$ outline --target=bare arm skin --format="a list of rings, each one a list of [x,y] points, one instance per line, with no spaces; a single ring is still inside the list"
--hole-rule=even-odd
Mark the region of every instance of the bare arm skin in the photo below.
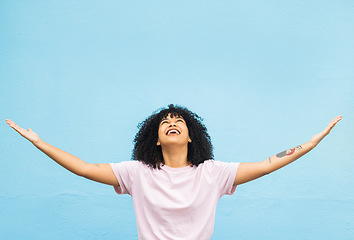
[[[51,145],[47,143],[40,139],[38,135],[30,129],[26,130],[20,127],[10,120],[6,119],[7,123],[22,136],[31,142],[35,146],[53,160],[63,167],[75,174],[86,178],[94,181],[110,185],[119,186],[118,182],[112,169],[109,164],[97,164],[87,163],[75,156]]]
[[[321,132],[313,136],[310,141],[303,144],[277,154],[272,156],[265,160],[261,162],[256,162],[240,163],[236,177],[233,185],[239,185],[253,180],[263,176],[279,169],[287,165],[296,160],[310,151],[317,146],[322,139],[327,135],[328,135],[331,130],[342,118],[342,116],[338,116],[332,120],[326,128]]]

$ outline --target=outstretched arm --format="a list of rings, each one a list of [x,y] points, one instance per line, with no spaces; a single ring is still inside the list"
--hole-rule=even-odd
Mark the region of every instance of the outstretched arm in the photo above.
[[[15,130],[22,136],[31,142],[35,146],[53,160],[63,167],[77,175],[87,178],[91,180],[106,184],[118,186],[118,182],[114,174],[112,169],[109,164],[95,164],[87,163],[75,156],[51,145],[47,143],[40,139],[39,135],[32,131],[32,129],[25,130],[17,125],[12,121],[8,119],[6,119],[7,124]]]
[[[256,162],[240,163],[234,183],[236,185],[242,184],[253,180],[277,170],[283,167],[296,160],[310,151],[317,146],[322,139],[329,134],[331,130],[342,118],[342,116],[338,116],[332,120],[326,128],[321,132],[313,136],[310,141],[303,144],[290,149],[279,153],[270,157],[264,161],[260,162]]]

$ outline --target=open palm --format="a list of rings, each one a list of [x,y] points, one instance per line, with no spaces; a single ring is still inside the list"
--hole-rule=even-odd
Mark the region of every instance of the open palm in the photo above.
[[[326,136],[329,134],[332,129],[342,118],[342,116],[337,116],[339,117],[334,118],[323,131],[319,133],[314,135],[311,139],[311,143],[312,142],[316,145]]]
[[[6,119],[6,123],[15,130],[22,136],[27,139],[33,143],[34,142],[38,142],[40,140],[39,135],[32,131],[32,129],[30,128],[27,130],[24,129],[20,127],[12,121],[8,119]]]

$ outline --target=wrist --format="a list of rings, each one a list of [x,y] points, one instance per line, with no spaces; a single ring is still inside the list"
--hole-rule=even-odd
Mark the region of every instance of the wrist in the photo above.
[[[308,143],[311,149],[315,148],[317,146],[319,142],[317,142],[310,140]]]
[[[45,142],[43,140],[39,139],[37,140],[35,140],[31,141],[32,144],[37,147],[43,144]]]

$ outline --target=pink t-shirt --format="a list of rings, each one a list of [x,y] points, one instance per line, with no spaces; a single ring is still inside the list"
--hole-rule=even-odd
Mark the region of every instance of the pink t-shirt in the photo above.
[[[138,235],[140,240],[170,239],[177,240],[197,240],[210,239],[213,233],[216,207],[219,199],[225,194],[233,194],[237,186],[233,186],[239,163],[228,163],[211,160],[207,160],[197,167],[188,166],[180,168],[173,168],[166,166],[162,166],[160,170],[152,168],[145,164],[139,161],[128,161],[110,164],[116,176],[120,186],[114,188],[118,194],[130,194],[133,200],[137,223]]]

